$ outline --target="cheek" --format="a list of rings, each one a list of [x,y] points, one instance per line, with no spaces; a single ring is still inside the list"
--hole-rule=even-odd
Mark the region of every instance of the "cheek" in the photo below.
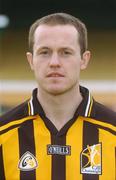
[[[46,72],[46,68],[44,64],[39,62],[36,62],[34,65],[34,70],[36,77],[41,78],[43,77],[41,76],[44,76]]]
[[[72,67],[71,65],[68,72],[68,75],[71,82],[72,80],[72,84],[74,82],[77,82],[79,78],[80,74],[80,67],[76,65]]]
[[[80,71],[81,65],[80,60],[79,62],[75,62],[72,66],[70,64],[69,69],[71,69],[72,73],[74,74],[78,74]]]

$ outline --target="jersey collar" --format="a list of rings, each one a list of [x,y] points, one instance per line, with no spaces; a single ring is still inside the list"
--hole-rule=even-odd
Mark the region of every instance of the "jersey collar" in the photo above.
[[[74,117],[82,116],[86,117],[90,117],[92,112],[93,103],[93,99],[88,89],[84,87],[80,86],[80,91],[83,97],[83,99],[79,106],[78,106],[76,111],[74,115]],[[38,99],[37,98],[37,88],[33,90],[33,93],[31,98],[29,102],[30,106],[30,115],[35,115],[39,114],[41,117],[45,116],[44,110],[43,109]]]

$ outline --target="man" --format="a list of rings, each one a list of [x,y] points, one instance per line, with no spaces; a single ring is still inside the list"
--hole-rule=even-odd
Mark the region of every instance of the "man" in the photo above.
[[[87,66],[90,59],[90,51],[87,50],[87,31],[85,25],[78,19],[70,15],[63,13],[56,13],[44,17],[38,20],[31,26],[29,34],[29,52],[27,52],[27,58],[31,68],[34,72],[38,84],[38,88],[34,90],[31,99],[20,105],[0,118],[0,172],[0,179],[13,180],[95,180],[115,180],[116,176],[116,161],[115,157],[116,153],[116,135],[116,113],[112,112],[102,105],[94,101],[89,92],[89,90],[79,85],[79,81],[80,71],[86,69]]]

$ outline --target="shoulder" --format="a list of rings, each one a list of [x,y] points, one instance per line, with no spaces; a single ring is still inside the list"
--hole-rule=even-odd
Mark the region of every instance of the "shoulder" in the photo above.
[[[115,112],[106,106],[104,106],[104,105],[99,103],[99,102],[94,101],[93,108],[93,113],[92,113],[95,119],[102,121],[106,123],[112,124],[112,125],[116,126],[116,112]]]
[[[21,119],[27,116],[28,116],[28,101],[25,102],[12,109],[6,113],[1,116],[0,119],[0,126],[2,126],[8,123],[16,120]]]
[[[30,116],[29,113],[29,108],[28,101],[25,102],[14,108],[0,117],[0,145],[4,144],[7,141],[14,136],[15,136],[15,132],[17,134],[19,129],[25,127],[27,127],[25,126],[29,124],[35,119],[37,118],[33,116]]]

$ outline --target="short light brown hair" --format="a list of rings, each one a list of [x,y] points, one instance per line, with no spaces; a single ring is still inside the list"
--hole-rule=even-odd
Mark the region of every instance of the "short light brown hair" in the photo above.
[[[81,52],[82,55],[87,49],[88,44],[87,39],[87,30],[85,24],[77,18],[69,14],[63,13],[53,13],[55,14],[51,14],[43,17],[35,21],[30,28],[29,33],[29,51],[33,53],[34,38],[34,34],[36,29],[39,25],[43,25],[44,24],[52,26],[59,25],[70,25],[74,26],[79,34],[79,41]]]

